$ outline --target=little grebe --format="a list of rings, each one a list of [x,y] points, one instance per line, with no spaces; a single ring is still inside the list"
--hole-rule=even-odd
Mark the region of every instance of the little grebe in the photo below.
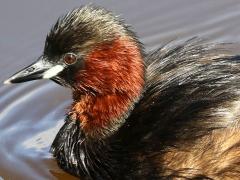
[[[240,56],[236,55],[229,50],[225,44],[211,44],[197,38],[193,38],[184,42],[171,43],[149,53],[145,53],[143,47],[129,26],[110,12],[100,8],[89,6],[85,6],[73,10],[64,16],[60,17],[47,36],[43,55],[34,63],[6,80],[5,84],[22,82],[39,79],[50,79],[61,85],[71,88],[73,96],[73,102],[68,113],[63,126],[58,133],[52,145],[51,150],[60,167],[70,173],[85,179],[228,179],[238,179],[240,175],[240,135],[239,130],[240,110]]]

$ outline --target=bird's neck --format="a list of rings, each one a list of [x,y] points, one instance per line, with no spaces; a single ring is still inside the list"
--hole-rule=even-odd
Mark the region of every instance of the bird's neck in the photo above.
[[[110,43],[103,44],[86,57],[85,71],[80,73],[75,79],[79,79],[79,88],[81,92],[75,91],[73,94],[74,101],[71,108],[70,115],[75,119],[79,120],[83,131],[87,136],[95,138],[103,138],[113,134],[125,121],[135,104],[140,99],[144,86],[144,78],[145,74],[143,58],[137,43],[127,38],[120,38]],[[94,93],[88,92],[84,94],[82,89],[90,89],[94,89]]]
[[[132,110],[137,99],[135,101],[127,97],[127,94],[110,94],[108,95],[98,96],[86,95],[82,95],[80,100],[75,101],[72,105],[71,111],[70,113],[73,119],[77,119],[80,120],[82,129],[87,136],[94,137],[103,137],[110,135],[120,127],[127,117],[130,111]]]

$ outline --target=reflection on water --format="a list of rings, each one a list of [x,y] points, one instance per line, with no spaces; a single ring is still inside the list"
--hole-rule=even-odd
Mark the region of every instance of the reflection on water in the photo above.
[[[30,153],[40,153],[44,154],[46,152],[46,148],[49,148],[49,144],[54,141],[53,137],[55,137],[50,135],[52,134],[56,135],[58,131],[61,127],[63,125],[63,121],[58,121],[57,125],[51,128],[41,132],[30,138],[25,140],[22,144],[21,144],[24,151],[30,150]],[[45,156],[48,157],[50,156]],[[48,153],[47,155],[49,155]],[[34,154],[33,155],[34,157]]]
[[[55,84],[52,82],[43,81],[39,82],[31,82],[23,84],[7,86],[0,85],[0,178],[9,179],[77,179],[60,170],[49,152],[49,148],[58,130],[62,125],[66,109],[71,102],[71,98],[70,91]],[[163,1],[165,0],[148,2],[144,0],[134,0],[129,2],[127,1],[93,1],[97,4],[112,10],[126,19],[127,23],[132,24],[141,40],[145,43],[148,49],[152,49],[157,47],[161,44],[176,38],[183,39],[197,35],[209,38],[209,41],[240,42],[240,3],[234,0],[204,1],[181,0]],[[75,7],[88,2],[86,1],[79,2],[72,0],[67,1],[59,0],[46,1],[48,0],[36,1],[26,0],[18,1],[8,0],[10,1],[0,3],[0,21],[1,25],[0,32],[1,36],[0,47],[1,62],[0,81],[2,81],[13,73],[31,62],[41,54],[46,34],[58,16]]]

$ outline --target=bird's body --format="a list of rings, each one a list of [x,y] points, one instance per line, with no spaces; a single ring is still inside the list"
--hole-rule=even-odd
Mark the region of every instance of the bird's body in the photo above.
[[[47,37],[43,58],[47,60],[43,76],[35,72],[31,76],[30,80],[48,77],[61,84],[69,87],[73,90],[73,103],[62,127],[54,140],[51,150],[60,167],[70,173],[85,179],[228,179],[237,179],[240,174],[240,141],[239,126],[240,90],[240,56],[234,55],[225,44],[210,44],[196,38],[184,42],[168,44],[150,53],[144,53],[142,46],[127,26],[105,10],[89,7],[85,7],[75,10],[60,19]],[[26,73],[20,72],[7,82],[20,82],[26,80]]]
[[[59,132],[52,146],[52,150],[62,168],[71,173],[88,175],[95,179],[137,179],[144,179],[199,178],[219,179],[224,178],[238,178],[240,158],[240,135],[238,131],[238,117],[239,101],[237,92],[240,85],[240,61],[239,57],[226,55],[226,50],[223,55],[216,54],[224,51],[219,47],[207,44],[197,39],[193,39],[184,43],[178,44],[174,47],[163,47],[145,56],[146,72],[146,82],[144,94],[124,124],[115,135],[102,141],[89,141],[80,135],[79,122],[67,118],[64,127]],[[77,144],[75,139],[79,140]],[[78,163],[74,163],[78,159]]]

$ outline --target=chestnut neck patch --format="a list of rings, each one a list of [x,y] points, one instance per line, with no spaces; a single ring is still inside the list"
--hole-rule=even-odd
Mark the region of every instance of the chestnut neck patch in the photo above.
[[[135,41],[127,37],[119,38],[111,42],[99,45],[86,56],[85,63],[85,68],[76,73],[75,78],[75,86],[77,90],[73,92],[74,102],[69,113],[73,118],[79,120],[83,131],[86,135],[92,138],[102,138],[107,137],[116,131],[125,121],[135,104],[139,99],[142,93],[144,86],[144,78],[145,74],[143,58],[140,49]]]

